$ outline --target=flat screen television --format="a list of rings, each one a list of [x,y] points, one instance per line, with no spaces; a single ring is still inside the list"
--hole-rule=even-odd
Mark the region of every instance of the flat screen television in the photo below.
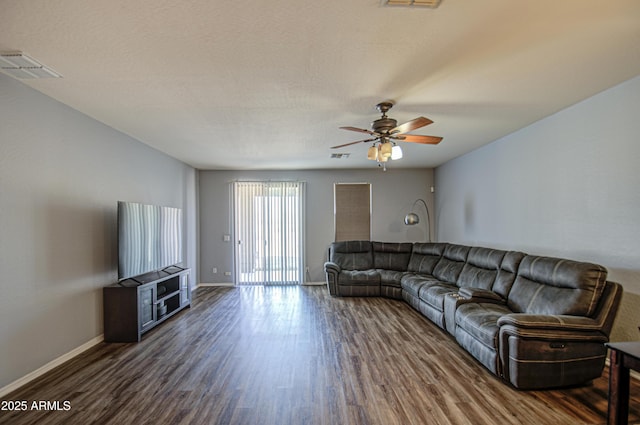
[[[182,210],[178,208],[167,207],[120,201],[118,201],[118,280],[120,281],[182,263]]]

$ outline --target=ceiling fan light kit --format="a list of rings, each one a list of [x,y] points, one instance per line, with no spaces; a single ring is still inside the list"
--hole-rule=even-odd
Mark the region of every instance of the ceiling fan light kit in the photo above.
[[[374,137],[366,139],[335,146],[330,149],[335,149],[344,147],[359,143],[368,142],[374,142],[367,152],[367,159],[385,163],[390,159],[393,160],[401,159],[403,155],[401,147],[396,144],[396,141],[424,144],[439,144],[443,137],[407,134],[404,134],[433,123],[433,121],[424,117],[419,117],[398,126],[396,120],[385,115],[393,107],[393,103],[389,101],[379,103],[376,107],[382,116],[371,123],[371,130],[348,126],[340,127],[340,129],[368,134]]]
[[[391,142],[383,142],[385,143],[373,144],[367,151],[367,159],[371,160],[375,160],[379,162],[385,162],[389,160],[396,160],[401,159],[403,155],[401,147]]]

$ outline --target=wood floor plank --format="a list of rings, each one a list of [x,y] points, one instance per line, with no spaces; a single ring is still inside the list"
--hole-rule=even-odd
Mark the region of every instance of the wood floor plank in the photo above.
[[[382,425],[433,424],[571,424],[598,425],[606,423],[608,385],[607,373],[587,386],[549,391],[519,391],[502,382],[471,357],[451,337],[401,301],[378,298],[333,298],[324,287],[246,287],[238,288],[198,288],[192,306],[144,336],[139,344],[100,344],[9,395],[4,400],[48,401],[71,402],[70,411],[0,411],[1,424],[178,424],[304,424],[317,425],[350,424]],[[640,383],[632,378],[630,423],[640,423]]]

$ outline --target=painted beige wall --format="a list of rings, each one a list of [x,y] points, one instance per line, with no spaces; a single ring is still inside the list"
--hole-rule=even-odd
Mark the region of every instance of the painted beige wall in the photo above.
[[[0,73],[0,269],[2,273],[0,280],[0,389],[73,350],[99,337],[103,332],[102,287],[117,281],[116,216],[117,200],[124,200],[184,208],[186,264],[195,269],[197,241],[196,173],[194,169],[43,95]]]
[[[435,170],[436,192],[435,197],[438,240],[519,250],[534,254],[557,256],[599,263],[607,267],[610,279],[621,283],[626,291],[612,337],[613,340],[640,340],[640,231],[640,121],[637,116],[640,96],[640,77],[636,77],[482,148],[444,164]]]
[[[433,197],[428,188],[433,184],[433,169],[393,169],[391,165],[385,173],[373,164],[371,169],[351,170],[262,171],[199,171],[200,231],[201,236],[200,269],[201,283],[227,283],[233,281],[233,277],[223,276],[224,271],[233,271],[233,243],[223,241],[223,234],[231,234],[229,191],[230,182],[236,180],[297,180],[306,181],[306,213],[307,217],[306,238],[306,263],[309,268],[307,282],[320,282],[325,280],[323,265],[326,260],[326,251],[334,236],[333,209],[333,183],[369,182],[372,186],[372,239],[383,241],[426,241],[426,226],[421,225],[410,227],[405,226],[403,220],[417,198],[425,199],[433,213]],[[213,266],[219,270],[217,274],[212,273]]]

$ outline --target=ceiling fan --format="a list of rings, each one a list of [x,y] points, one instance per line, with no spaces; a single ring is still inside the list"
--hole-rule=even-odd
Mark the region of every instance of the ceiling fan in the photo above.
[[[433,121],[424,117],[419,117],[398,126],[396,120],[387,116],[386,113],[393,107],[393,103],[389,101],[384,101],[375,106],[382,115],[380,118],[372,122],[370,130],[347,126],[339,128],[346,130],[369,134],[374,137],[366,139],[348,143],[331,147],[331,149],[335,149],[359,143],[368,142],[373,142],[373,145],[369,148],[367,156],[369,160],[375,160],[379,162],[385,162],[389,159],[398,159],[402,157],[402,152],[396,141],[425,144],[437,144],[444,138],[433,136],[405,134],[407,133],[433,123]]]

